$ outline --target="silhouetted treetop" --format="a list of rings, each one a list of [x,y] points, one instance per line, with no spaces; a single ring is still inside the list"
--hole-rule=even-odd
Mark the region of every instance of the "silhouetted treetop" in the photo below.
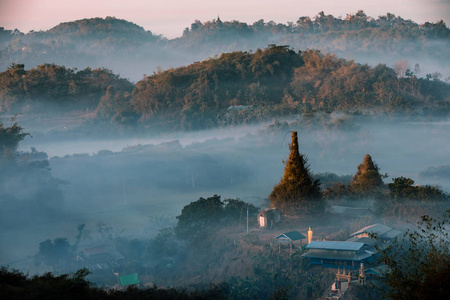
[[[4,155],[7,154],[13,155],[16,152],[19,142],[23,140],[29,134],[24,132],[22,127],[17,124],[15,121],[11,126],[7,127],[4,126],[3,122],[0,121],[0,160],[2,160]]]
[[[371,156],[368,154],[366,154],[362,163],[357,166],[357,171],[353,177],[350,186],[354,191],[359,192],[366,192],[383,185],[383,181],[378,167],[372,160]]]
[[[289,157],[285,164],[286,165],[283,177],[278,185],[275,186],[269,198],[273,206],[281,210],[284,214],[291,215],[295,215],[309,213],[314,213],[320,211],[322,202],[321,199],[320,184],[319,180],[314,180],[310,174],[309,167],[307,163],[307,159],[304,155],[299,153],[298,140],[296,130],[292,134],[292,141],[289,146],[290,152]]]

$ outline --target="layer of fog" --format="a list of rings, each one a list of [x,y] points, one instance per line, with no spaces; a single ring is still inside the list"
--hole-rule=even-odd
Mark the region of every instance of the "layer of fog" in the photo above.
[[[28,138],[20,145],[23,151],[32,146],[48,153],[53,176],[63,181],[61,188],[64,195],[64,216],[53,221],[0,232],[1,251],[0,265],[37,253],[39,242],[49,238],[66,237],[73,240],[78,224],[84,223],[93,230],[98,222],[103,222],[123,232],[125,236],[152,237],[162,225],[152,221],[162,216],[172,221],[184,206],[201,197],[208,197],[218,193],[223,198],[239,198],[261,207],[274,186],[281,178],[284,167],[282,160],[287,158],[289,137],[287,130],[267,131],[267,123],[257,126],[179,134],[156,137],[90,141],[64,141],[42,142],[37,138]],[[394,177],[403,176],[412,178],[419,184],[438,184],[445,190],[450,191],[450,182],[443,177],[418,176],[424,171],[449,165],[450,141],[448,137],[450,122],[430,122],[418,123],[408,122],[366,123],[356,122],[351,130],[329,129],[304,129],[292,126],[288,130],[299,130],[300,150],[308,157],[312,173],[331,172],[341,175],[354,174],[357,166],[363,159],[365,154],[369,153],[381,169],[381,173],[388,173],[387,184]]]
[[[199,47],[199,39],[194,36],[182,37],[162,42],[144,42],[130,49],[121,44],[112,44],[107,48],[101,47],[96,43],[77,44],[70,39],[66,42],[70,45],[70,55],[66,54],[67,49],[63,48],[43,53],[18,52],[18,57],[13,61],[4,61],[0,71],[4,71],[12,63],[23,63],[28,70],[44,63],[53,63],[71,68],[83,69],[87,67],[96,68],[108,68],[116,74],[133,82],[141,80],[144,75],[150,75],[159,70],[164,70],[184,66],[229,52],[236,51],[254,51],[265,48],[270,44],[288,45],[296,51],[310,49],[318,49],[325,53],[334,53],[339,57],[374,66],[380,63],[393,67],[398,61],[407,61],[407,67],[413,72],[417,63],[420,68],[420,72],[415,72],[416,76],[421,77],[437,72],[442,74],[441,79],[445,80],[450,77],[450,62],[448,54],[449,41],[441,39],[423,41],[405,38],[400,41],[393,41],[392,45],[378,37],[378,42],[350,38],[337,36],[330,38],[325,34],[303,36],[290,33],[255,33],[249,36],[244,32],[230,33],[225,34],[215,33],[210,37],[206,34]]]

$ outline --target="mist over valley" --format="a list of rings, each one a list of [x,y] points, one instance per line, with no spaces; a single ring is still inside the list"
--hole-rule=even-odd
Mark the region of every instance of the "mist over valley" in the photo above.
[[[445,299],[450,268],[449,224],[450,220],[450,52],[450,30],[443,21],[419,23],[388,13],[375,19],[360,11],[343,18],[319,12],[313,19],[306,17],[284,24],[261,20],[251,24],[235,21],[194,21],[178,38],[167,39],[130,22],[112,17],[84,19],[60,24],[49,30],[25,32],[0,28],[0,250],[0,297],[14,298],[36,290],[32,299],[54,295],[70,298],[71,291],[86,299],[160,298],[213,299],[336,299],[402,299],[420,294]]]
[[[433,168],[446,168],[450,145],[446,139],[449,128],[448,122],[405,122],[401,120],[387,122],[383,124],[337,115],[335,119],[343,119],[351,125],[351,129],[328,128],[324,127],[304,129],[296,124],[295,120],[231,128],[182,133],[168,133],[153,137],[82,140],[50,140],[48,135],[41,143],[38,137],[26,137],[18,150],[27,151],[33,147],[48,154],[52,176],[63,182],[60,187],[64,204],[60,212],[66,217],[41,224],[41,230],[30,235],[27,227],[17,226],[20,234],[8,232],[6,243],[22,244],[22,248],[31,250],[25,254],[34,254],[40,240],[74,231],[77,225],[83,223],[93,226],[100,220],[117,228],[125,229],[125,234],[133,236],[151,236],[157,233],[159,227],[149,228],[149,217],[163,216],[173,221],[183,207],[198,198],[218,194],[225,198],[238,198],[262,208],[269,204],[267,198],[273,187],[279,180],[284,168],[282,160],[287,158],[287,141],[285,137],[289,130],[298,130],[301,150],[308,158],[313,173],[334,173],[340,176],[353,174],[359,161],[366,153],[370,153],[380,167],[381,172],[390,175],[384,180],[387,184],[392,178],[402,176],[411,178],[421,184],[439,185],[445,192],[450,188],[448,177],[425,176],[424,172]],[[9,261],[19,253],[3,253],[4,264]],[[285,125],[281,128],[273,128],[276,123]]]

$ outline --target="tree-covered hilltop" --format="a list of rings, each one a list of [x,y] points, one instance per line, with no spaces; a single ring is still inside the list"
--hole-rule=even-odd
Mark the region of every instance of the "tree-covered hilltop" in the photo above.
[[[16,40],[20,37],[20,43],[25,43],[48,44],[49,49],[61,47],[68,43],[90,41],[98,40],[112,45],[114,41],[127,42],[135,41],[140,43],[144,43],[158,40],[162,38],[157,35],[153,35],[151,31],[147,31],[142,27],[129,21],[118,19],[114,17],[108,17],[104,18],[96,18],[84,19],[68,22],[63,22],[48,30],[44,31],[35,31],[33,30],[26,34],[16,30],[13,31],[0,27],[0,46],[5,47],[9,45],[5,44],[10,40]],[[54,43],[59,41],[59,45]]]
[[[88,68],[81,70],[71,69],[53,64],[44,64],[26,71],[24,64],[13,64],[4,72],[0,73],[0,112],[22,112],[31,111],[44,112],[48,110],[61,109],[69,110],[78,109],[92,109],[97,107],[102,96],[105,95],[108,87],[113,88],[119,91],[131,93],[134,85],[107,69],[102,68],[94,69]]]
[[[186,67],[172,69],[149,76],[137,83],[133,95],[132,104],[142,120],[153,120],[161,118],[172,120],[182,129],[194,129],[214,127],[223,123],[232,124],[236,113],[245,113],[246,108],[238,105],[250,106],[255,105],[278,104],[283,97],[284,91],[292,79],[295,69],[303,64],[302,56],[285,46],[278,46],[272,45],[266,50],[258,50],[253,53],[245,52],[235,52],[223,54],[219,57],[192,64]],[[248,110],[253,109],[247,106]]]
[[[108,39],[110,41],[122,39],[122,42],[126,41],[127,42],[133,41],[142,43],[155,41],[161,38],[161,36],[153,35],[151,31],[147,31],[142,27],[128,21],[115,18],[116,17],[108,17],[104,18],[98,18],[84,19],[71,22],[67,22],[61,23],[47,31],[42,33],[44,37],[46,36],[60,39],[62,38],[67,40],[76,39],[85,40],[83,39],[94,40],[104,40]],[[39,33],[33,31],[33,35],[39,36]]]
[[[410,20],[406,20],[399,16],[389,13],[375,19],[367,15],[360,9],[357,13],[348,15],[344,18],[327,15],[321,10],[313,19],[306,16],[301,17],[295,22],[290,22],[286,24],[276,23],[272,21],[266,22],[262,19],[252,24],[235,21],[221,21],[219,17],[215,20],[203,22],[197,20],[184,30],[182,37],[172,41],[179,46],[184,45],[195,50],[200,42],[203,46],[206,43],[218,50],[238,49],[237,44],[242,44],[249,48],[262,47],[261,43],[282,43],[289,44],[297,49],[316,48],[325,51],[335,52],[339,55],[358,57],[372,53],[380,54],[391,53],[400,59],[404,55],[418,54],[427,55],[448,59],[444,56],[448,54],[448,50],[439,49],[429,42],[441,40],[447,44],[450,31],[442,20],[435,23],[427,22],[423,24],[418,24]]]
[[[390,65],[403,60],[409,61],[409,68],[421,71],[420,77],[438,70],[444,73],[444,79],[449,76],[450,58],[450,30],[443,21],[431,22],[419,24],[388,13],[377,18],[368,17],[362,10],[343,18],[319,12],[314,18],[303,16],[294,21],[285,24],[262,20],[249,24],[235,20],[231,21],[223,21],[219,18],[204,22],[197,20],[184,30],[181,36],[170,40],[152,33],[133,23],[111,17],[86,19],[62,23],[47,31],[32,31],[26,34],[16,30],[10,30],[0,27],[0,71],[5,70],[12,63],[20,63],[32,67],[48,62],[53,62],[70,67],[103,66],[137,80],[160,66],[164,68],[181,66],[226,52],[243,51],[265,47],[269,44],[288,44],[298,50],[315,49],[335,53],[339,56],[354,59],[359,62],[367,62],[374,64],[382,62]]]
[[[94,18],[62,23],[46,31],[31,31],[26,34],[16,31],[6,30],[0,27],[0,70],[6,70],[11,63],[24,64],[30,67],[36,67],[44,63],[54,63],[74,68],[83,68],[87,66],[97,67],[104,66],[129,74],[139,65],[154,69],[157,61],[168,59],[161,49],[167,41],[160,36],[156,35],[133,23],[111,17],[104,18]],[[146,65],[144,62],[150,59],[154,60],[155,64]],[[136,78],[140,78],[145,71],[136,73]],[[123,72],[126,68],[130,72]]]
[[[156,73],[143,79],[137,83],[130,102],[141,117],[141,121],[152,122],[162,119],[173,121],[175,129],[195,129],[260,121],[266,120],[273,117],[295,115],[302,112],[314,110],[339,111],[374,110],[387,113],[398,112],[412,114],[430,114],[448,116],[449,106],[450,85],[435,78],[420,79],[410,70],[395,70],[384,65],[379,65],[372,67],[343,59],[331,54],[324,54],[317,50],[295,52],[287,46],[272,45],[265,49],[252,52],[235,52],[223,54],[219,57],[192,64],[188,66]]]
[[[52,64],[46,64],[27,70],[20,64],[12,64],[7,71],[0,73],[0,109],[5,112],[44,112],[54,105],[59,108],[75,110],[96,109],[98,119],[102,121],[134,125],[141,124],[145,126],[163,127],[167,130],[191,130],[235,125],[263,121],[278,117],[294,116],[315,110],[328,112],[339,111],[351,112],[368,111],[388,114],[403,113],[410,116],[437,117],[448,117],[450,109],[450,85],[436,77],[418,78],[415,73],[404,66],[393,69],[381,64],[374,66],[364,65],[315,50],[309,50],[296,52],[288,46],[269,45],[266,49],[247,52],[239,51],[228,53],[183,67],[156,72],[134,84],[103,68],[78,70]]]

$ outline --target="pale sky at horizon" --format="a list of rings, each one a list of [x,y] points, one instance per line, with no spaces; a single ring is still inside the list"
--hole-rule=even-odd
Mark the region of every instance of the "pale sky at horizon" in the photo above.
[[[418,23],[435,22],[442,19],[449,27],[450,23],[450,0],[339,0],[317,0],[313,1],[293,0],[229,0],[225,1],[197,0],[186,1],[174,0],[156,1],[148,0],[6,0],[0,0],[0,26],[9,29],[18,29],[23,32],[47,30],[61,23],[87,18],[112,16],[135,23],[156,34],[161,34],[168,38],[181,37],[182,31],[197,19],[203,22],[214,19],[219,15],[222,21],[238,20],[243,22],[252,23],[260,19],[267,21],[273,20],[278,23],[295,22],[300,16],[309,16],[313,18],[318,12],[323,11],[327,14],[344,17],[361,9],[369,16],[376,18],[389,12],[406,19],[410,19]]]

